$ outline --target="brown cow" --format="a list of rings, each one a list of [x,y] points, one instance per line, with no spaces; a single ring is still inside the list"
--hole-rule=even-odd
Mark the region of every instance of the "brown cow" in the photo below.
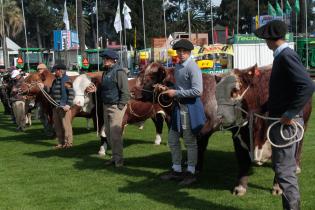
[[[271,66],[269,66],[258,68],[254,66],[244,70],[235,69],[232,73],[224,77],[217,86],[218,115],[221,116],[223,125],[227,127],[238,125],[251,118],[253,123],[249,121],[248,125],[240,129],[240,141],[234,141],[235,147],[239,151],[244,150],[243,153],[238,154],[239,165],[243,168],[239,173],[240,180],[239,185],[236,190],[236,193],[242,193],[246,192],[248,175],[251,161],[260,165],[262,164],[271,158],[271,148],[270,144],[266,139],[267,123],[264,119],[257,117],[253,117],[255,113],[260,113],[262,107],[267,101],[269,92],[268,91],[268,87],[271,70]],[[310,100],[303,109],[304,127],[306,128],[312,109]],[[297,172],[300,172],[301,154],[303,139],[302,139],[296,152]],[[273,190],[273,194],[281,194],[281,190],[277,184],[275,184]],[[252,127],[252,131],[248,132],[248,127]],[[239,111],[242,107],[243,112]]]
[[[164,112],[162,110],[159,106],[139,101],[130,100],[128,104],[128,108],[123,121],[124,125],[128,123],[132,123],[139,122],[143,121],[151,117],[155,125],[157,134],[156,135],[155,144],[161,144],[161,136],[163,128],[163,123],[165,116]],[[26,81],[22,87],[20,87],[22,91],[28,95],[32,96],[36,95],[37,101],[41,103],[44,110],[43,111],[44,113],[48,113],[48,118],[50,123],[52,123],[52,115],[51,111],[52,109],[52,105],[42,93],[38,87],[36,83],[43,83],[46,88],[50,88],[55,77],[52,73],[48,71],[44,71],[43,73],[33,73],[29,75],[26,79]],[[75,117],[84,117],[93,119],[95,131],[97,129],[97,125],[99,125],[98,130],[99,134],[102,131],[103,119],[102,105],[101,100],[97,100],[98,104],[97,115],[95,107],[91,110],[87,112],[82,111],[82,107],[74,104],[71,108],[72,119]],[[88,73],[86,74],[96,86],[96,87],[100,87],[101,82],[102,78],[102,72],[96,72],[94,73]],[[130,80],[129,84],[131,88],[135,85],[135,80]],[[72,76],[71,79],[74,80],[78,77],[76,76]],[[99,92],[96,99],[101,99]],[[105,138],[102,138],[102,141],[105,141]],[[91,97],[94,99],[96,97]],[[95,100],[93,103],[95,104]]]
[[[205,112],[207,117],[207,122],[197,137],[198,143],[198,159],[197,170],[201,170],[203,165],[204,153],[207,147],[208,140],[212,133],[219,130],[219,126],[222,122],[217,113],[217,101],[215,96],[216,88],[216,83],[217,77],[209,75],[203,75],[203,94],[201,98],[204,105]],[[250,137],[249,126],[250,125],[241,123],[239,127],[229,128],[233,134],[233,142],[236,156],[239,168],[239,173],[237,177],[237,184],[233,190],[233,194],[241,196],[245,194],[247,189],[249,170],[251,166],[251,160],[249,154],[250,143],[249,142]],[[157,84],[170,85],[174,82],[174,77],[173,75],[174,69],[166,69],[158,63],[151,63],[144,72],[141,73],[137,79],[137,86],[135,89],[135,96],[143,100],[156,101],[158,100],[153,96],[158,96],[158,89],[155,88]],[[253,136],[259,139],[259,141],[264,140],[261,130],[264,126],[264,122],[260,122],[257,120],[256,122]],[[266,90],[264,93],[264,89],[254,89],[253,94],[261,93],[264,96],[261,98],[256,96],[256,102],[252,105],[257,105],[261,103],[260,101],[266,100]],[[260,79],[260,83],[265,86],[268,82],[268,79]],[[253,80],[249,77],[243,79],[248,83]],[[264,155],[261,151],[257,150],[257,154],[260,154],[261,158]],[[254,98],[254,95],[247,94],[249,95],[245,97]],[[252,106],[251,104],[247,104],[247,106]],[[258,145],[257,149],[261,149]],[[310,115],[305,115],[306,117]],[[252,73],[252,75],[256,72]]]

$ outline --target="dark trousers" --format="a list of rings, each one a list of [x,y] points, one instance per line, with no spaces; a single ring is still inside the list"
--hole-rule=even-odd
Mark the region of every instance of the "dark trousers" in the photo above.
[[[282,198],[283,209],[288,210],[300,210],[300,196],[297,176],[296,173],[296,166],[297,168],[295,156],[297,145],[296,143],[289,146],[282,148],[277,148],[272,145],[272,158],[273,168],[275,172],[276,179],[280,186],[283,191]],[[270,138],[272,142],[279,145],[289,143],[283,139],[280,134],[280,128],[281,124],[275,124],[270,131]],[[284,126],[283,132],[285,137],[293,136],[295,129],[291,126]],[[295,120],[303,126],[303,120],[300,118]],[[298,135],[301,134],[300,129]]]

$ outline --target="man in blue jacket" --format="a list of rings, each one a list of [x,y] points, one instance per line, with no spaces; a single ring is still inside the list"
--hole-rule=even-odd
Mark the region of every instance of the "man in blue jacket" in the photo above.
[[[55,147],[56,149],[67,148],[72,147],[73,141],[73,134],[71,120],[71,112],[70,108],[73,103],[74,94],[72,88],[68,87],[66,83],[72,83],[70,79],[66,74],[66,66],[63,64],[57,64],[52,68],[55,72],[55,79],[52,84],[50,91],[51,96],[56,102],[59,106],[53,108],[53,118],[56,135],[58,139],[58,143]]]
[[[178,180],[180,185],[189,185],[196,181],[195,168],[197,161],[197,143],[196,136],[205,123],[205,116],[203,106],[200,97],[203,91],[203,83],[201,71],[195,62],[191,57],[191,51],[195,48],[189,40],[183,39],[174,44],[173,48],[177,53],[180,62],[175,67],[174,78],[175,76],[175,89],[171,89],[164,91],[170,98],[175,98],[177,102],[172,113],[172,121],[168,140],[171,151],[172,159],[172,169],[161,176],[161,180]],[[179,140],[182,135],[187,151],[187,170],[183,173],[181,164],[182,160],[182,153]]]
[[[297,122],[303,125],[303,108],[312,96],[315,88],[314,83],[309,76],[306,70],[295,51],[291,49],[285,41],[285,37],[287,30],[287,25],[282,21],[278,20],[274,20],[255,30],[255,35],[260,38],[265,39],[268,47],[274,52],[274,58],[269,85],[269,96],[267,104],[267,108],[270,117],[280,118],[280,124],[276,124],[270,131],[270,138],[272,142],[278,145],[283,145],[287,143],[280,135],[281,123],[283,126],[283,134],[293,134],[295,131],[293,123]],[[295,159],[296,143],[282,148],[272,146],[272,156],[273,168],[275,172],[276,178],[283,192],[282,197],[282,202],[284,210],[296,210],[300,209],[300,196],[296,172],[296,161]],[[297,131],[300,135],[300,130]]]

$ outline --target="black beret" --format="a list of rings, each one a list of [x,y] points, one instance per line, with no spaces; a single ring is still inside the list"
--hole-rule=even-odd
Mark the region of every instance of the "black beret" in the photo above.
[[[284,38],[287,32],[287,26],[283,21],[279,20],[273,20],[262,26],[255,31],[254,34],[258,37],[264,39],[276,40],[282,38]]]
[[[61,64],[55,64],[53,67],[53,71],[56,71],[57,69],[66,70],[67,69],[66,65],[59,63]]]
[[[112,49],[108,49],[104,51],[100,54],[101,57],[105,57],[109,58],[114,59],[114,60],[119,58],[118,54],[113,50]]]
[[[178,41],[173,45],[173,50],[183,49],[188,50],[190,51],[194,49],[194,48],[193,44],[188,40],[186,39],[182,39]]]

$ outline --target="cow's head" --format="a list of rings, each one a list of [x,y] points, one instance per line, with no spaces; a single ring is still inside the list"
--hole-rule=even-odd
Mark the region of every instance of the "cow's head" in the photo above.
[[[82,74],[75,79],[73,83],[74,97],[73,104],[77,105],[77,106],[81,107],[84,112],[90,113],[94,107],[93,99],[91,94],[86,93],[86,89],[92,85],[93,85],[91,78],[84,74]]]
[[[234,69],[232,73],[222,78],[216,89],[216,97],[218,101],[218,112],[221,117],[222,122],[224,126],[231,126],[236,125],[243,120],[244,122],[248,116],[240,111],[240,108],[249,113],[259,113],[263,104],[267,101],[268,95],[268,86],[271,70],[271,66],[257,68],[257,66],[255,66],[242,70]],[[254,147],[252,153],[253,157],[253,161],[260,165],[271,157],[270,146],[266,140],[266,122],[263,120],[258,118],[254,118],[252,131],[253,145]]]
[[[140,99],[146,101],[152,101],[153,99],[154,93],[153,95],[154,89],[156,84],[162,84],[164,80],[166,77],[166,69],[159,63],[152,63],[148,65],[141,71],[136,79],[136,84],[133,90],[133,93],[136,99]]]

